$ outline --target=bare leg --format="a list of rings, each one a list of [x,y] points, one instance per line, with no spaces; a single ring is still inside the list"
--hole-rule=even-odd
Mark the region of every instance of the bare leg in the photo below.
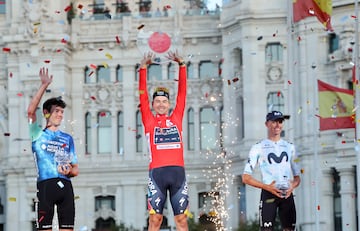
[[[187,216],[184,214],[179,214],[174,217],[176,225],[176,231],[188,231],[188,229]]]
[[[148,231],[156,231],[160,230],[160,227],[162,223],[163,217],[163,215],[161,214],[151,214],[149,217],[149,226]]]

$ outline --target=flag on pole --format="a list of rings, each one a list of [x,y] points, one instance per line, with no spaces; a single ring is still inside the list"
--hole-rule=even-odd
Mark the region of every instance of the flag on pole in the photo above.
[[[294,22],[297,22],[307,17],[314,16],[316,16],[318,20],[322,23],[327,30],[332,31],[333,31],[331,24],[332,4],[332,0],[293,0],[293,18]]]
[[[354,105],[354,91],[352,90],[339,88],[318,80],[318,87],[319,109],[320,127],[320,131],[327,130],[338,129],[351,128],[355,128],[355,116],[353,111]]]

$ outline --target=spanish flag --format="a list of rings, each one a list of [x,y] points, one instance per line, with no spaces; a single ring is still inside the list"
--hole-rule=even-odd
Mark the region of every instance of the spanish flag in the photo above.
[[[338,129],[351,128],[355,128],[355,116],[353,112],[354,104],[354,92],[353,90],[338,88],[334,86],[328,84],[319,80],[318,81],[318,89],[319,107],[320,127],[320,131],[327,130]]]
[[[331,24],[332,4],[332,0],[293,0],[293,18],[294,22],[297,22],[307,17],[314,16],[316,16],[318,19],[324,26],[327,30],[332,31],[333,31]]]

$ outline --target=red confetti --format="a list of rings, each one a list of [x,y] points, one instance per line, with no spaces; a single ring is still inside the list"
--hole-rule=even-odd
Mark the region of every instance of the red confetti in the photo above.
[[[61,39],[61,43],[65,43],[66,45],[67,41],[67,40],[63,38]]]
[[[279,90],[277,93],[278,98],[279,97],[281,96],[281,92]]]
[[[83,5],[82,4],[78,4],[77,8],[80,9],[84,8],[83,7]]]
[[[96,97],[94,96],[89,97],[93,100],[96,100]]]
[[[348,52],[352,52],[354,50],[351,48],[352,47],[348,48]]]
[[[230,84],[231,86],[231,80],[227,80],[229,86]]]
[[[169,5],[166,5],[165,7],[166,9],[170,9],[173,8]]]
[[[351,15],[351,19],[352,18],[356,19],[357,17],[355,15]]]
[[[341,143],[344,144],[347,142],[344,140],[342,140]]]
[[[288,80],[288,83],[289,85],[292,84],[290,80]]]
[[[69,5],[63,10],[66,12],[68,12],[71,8],[71,6]]]
[[[105,50],[103,48],[99,48],[98,51],[100,51]]]
[[[274,32],[273,37],[276,37],[276,33],[275,34]]]
[[[89,74],[90,77],[94,72],[95,71],[91,71]]]
[[[320,205],[318,205],[317,208],[317,210],[320,210]]]
[[[58,10],[55,11],[56,14],[60,14],[62,12]]]
[[[100,112],[100,116],[103,117],[104,117],[108,114],[105,112]]]
[[[10,79],[11,78],[13,77],[13,73],[11,71],[9,74]]]
[[[301,41],[301,37],[299,35],[297,38],[298,41]]]
[[[240,80],[238,79],[240,78],[236,77],[231,80],[234,82],[234,83]]]
[[[10,52],[12,50],[9,48],[5,47],[1,50],[3,50],[3,52]]]
[[[65,143],[62,145],[63,148],[67,146]]]
[[[56,52],[61,52],[62,50],[61,49],[57,49]]]
[[[90,68],[95,69],[98,67],[94,64],[90,64]]]
[[[121,42],[119,36],[116,36],[116,41],[119,45]]]
[[[205,93],[205,97],[207,98],[208,97],[208,93]]]
[[[21,93],[17,93],[17,97],[18,96],[20,97],[24,95]]]
[[[10,136],[10,133],[4,133],[4,136]]]
[[[219,68],[218,73],[219,76],[221,76],[222,72],[222,70],[223,69]]]
[[[45,63],[50,63],[50,60],[44,60]]]

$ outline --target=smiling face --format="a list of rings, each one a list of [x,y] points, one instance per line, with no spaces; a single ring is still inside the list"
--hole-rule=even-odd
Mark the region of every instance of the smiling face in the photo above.
[[[46,110],[44,110],[45,117],[47,120],[47,128],[52,129],[50,130],[55,130],[60,126],[63,119],[64,112],[64,108],[60,107],[61,106],[52,105],[51,107],[51,111],[49,112]]]
[[[283,127],[283,119],[278,119],[273,121],[271,120],[266,121],[265,124],[268,129],[268,139],[277,141],[276,140],[280,139],[280,137]]]
[[[170,107],[170,103],[168,98],[164,96],[157,96],[153,99],[152,106],[153,108],[156,113],[156,114],[163,115],[167,115],[169,111]]]

